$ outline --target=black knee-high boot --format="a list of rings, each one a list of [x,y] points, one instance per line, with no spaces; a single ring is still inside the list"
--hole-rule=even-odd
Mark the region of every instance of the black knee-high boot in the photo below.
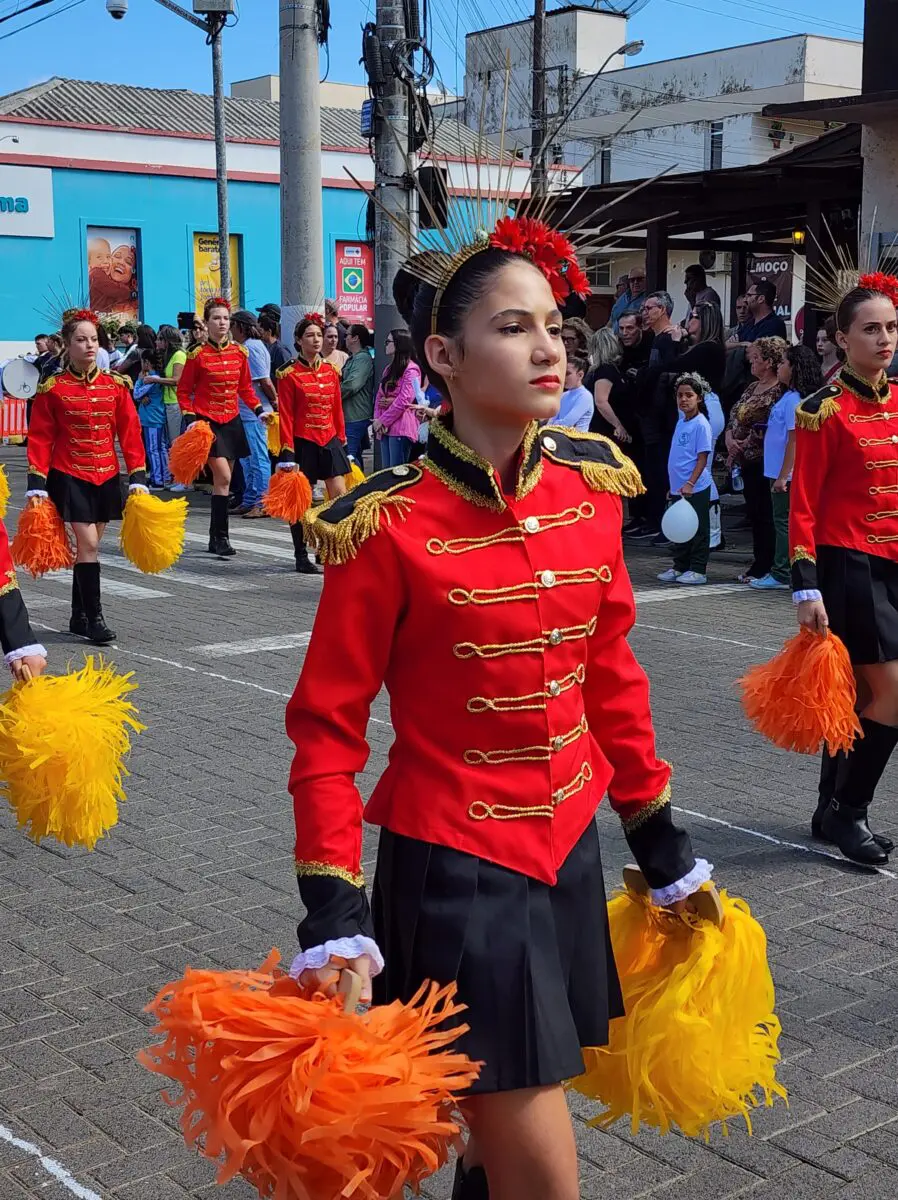
[[[113,641],[117,635],[105,623],[101,605],[100,572],[100,562],[77,563],[74,568],[77,578],[86,619],[86,637],[95,644],[104,645]]]
[[[79,569],[80,564],[76,564],[73,571],[72,584],[72,608],[69,626],[70,633],[86,637],[88,628],[81,592],[79,580]]]
[[[309,559],[301,521],[290,526],[294,548],[297,572],[315,575],[319,574],[319,570]]]
[[[212,495],[211,499],[209,552],[215,554],[220,558],[228,558],[234,556],[236,552],[229,542],[229,526],[228,497]]]
[[[488,1182],[483,1167],[476,1166],[467,1171],[464,1169],[463,1158],[458,1158],[452,1195],[452,1200],[488,1200],[489,1196]]]
[[[860,718],[864,736],[856,742],[846,761],[844,769],[838,771],[834,797],[822,820],[822,833],[835,843],[846,857],[863,865],[879,865],[888,861],[888,855],[872,834],[867,823],[867,812],[881,777],[898,742],[898,728],[884,725],[866,718]]]
[[[812,817],[811,826],[812,836],[818,840],[828,841],[823,832],[823,818],[835,794],[838,774],[846,768],[848,759],[844,751],[832,756],[825,746],[822,755],[817,807]],[[895,847],[894,841],[886,835],[873,833],[874,839],[886,853],[891,853]]]

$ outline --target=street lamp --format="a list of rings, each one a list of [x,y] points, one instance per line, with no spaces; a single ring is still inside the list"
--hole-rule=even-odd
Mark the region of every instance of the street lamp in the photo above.
[[[214,119],[218,218],[218,242],[220,266],[221,292],[225,299],[231,300],[230,252],[224,100],[224,86],[221,36],[228,16],[234,12],[234,0],[193,0],[195,12],[207,13],[205,20],[193,15],[172,0],[155,0],[158,4],[203,31],[212,51],[213,108]],[[121,20],[127,12],[128,0],[106,0],[106,7],[113,19]]]
[[[640,54],[644,48],[644,40],[634,40],[625,44],[608,55],[598,70],[591,78],[565,117],[565,123],[569,122],[574,112],[581,103],[597,79],[613,59],[620,56],[631,57]]]

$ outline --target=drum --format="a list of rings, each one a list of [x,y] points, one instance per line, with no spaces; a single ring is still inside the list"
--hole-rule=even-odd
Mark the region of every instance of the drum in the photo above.
[[[29,400],[37,393],[40,376],[38,368],[31,362],[23,358],[15,358],[8,361],[2,370],[2,390],[12,397],[22,400]]]

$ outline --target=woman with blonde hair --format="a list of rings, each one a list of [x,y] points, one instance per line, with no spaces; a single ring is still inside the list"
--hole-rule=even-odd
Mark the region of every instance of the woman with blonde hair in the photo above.
[[[593,395],[595,410],[589,431],[612,437],[622,443],[631,443],[633,439],[622,418],[628,415],[628,390],[619,368],[623,355],[623,346],[614,331],[609,326],[592,333],[589,340],[588,351],[591,368],[583,383]]]

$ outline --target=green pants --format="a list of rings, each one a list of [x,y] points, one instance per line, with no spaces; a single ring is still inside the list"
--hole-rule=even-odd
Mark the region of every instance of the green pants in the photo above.
[[[771,575],[779,582],[788,584],[791,577],[789,551],[789,516],[790,506],[789,491],[781,492],[773,491],[771,482],[771,490],[773,519],[775,531],[775,552]]]
[[[689,570],[702,574],[706,574],[710,550],[710,502],[711,490],[710,486],[704,490],[684,497],[697,512],[699,524],[698,531],[690,542],[676,545],[673,554],[673,567],[679,574]]]

